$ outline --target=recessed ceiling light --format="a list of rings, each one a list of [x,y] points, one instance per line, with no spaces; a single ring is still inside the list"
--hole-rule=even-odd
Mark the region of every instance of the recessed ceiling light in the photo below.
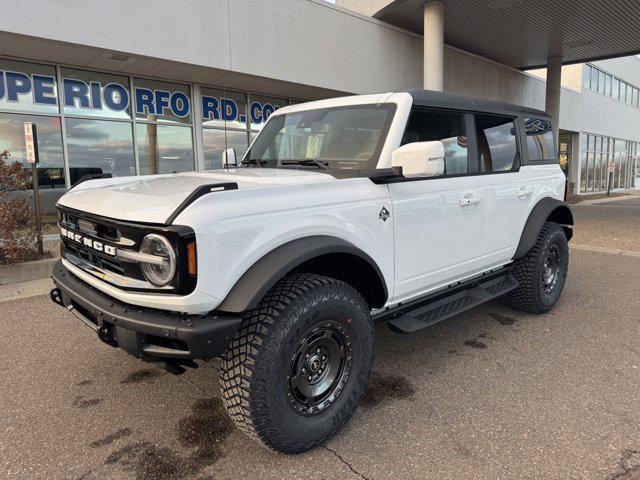
[[[132,57],[120,54],[114,54],[110,56],[110,60],[118,62],[128,62]]]
[[[108,51],[99,55],[96,60],[103,62],[115,63],[122,64],[131,64],[137,61],[137,57],[121,52],[108,52]]]

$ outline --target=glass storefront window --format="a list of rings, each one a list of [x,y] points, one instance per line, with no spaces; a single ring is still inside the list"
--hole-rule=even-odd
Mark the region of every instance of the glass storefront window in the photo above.
[[[260,130],[264,125],[269,116],[276,110],[289,104],[288,100],[279,98],[256,95],[250,95],[249,118],[252,130]]]
[[[599,70],[592,66],[591,71],[591,78],[590,89],[594,91],[597,91],[598,87],[598,82]]]
[[[601,172],[602,160],[603,154],[596,154],[594,164],[594,190],[597,191],[601,190]]]
[[[248,132],[244,131],[240,131],[211,129],[204,129],[203,133],[203,137],[205,160],[205,170],[209,170],[218,168],[222,168],[222,152],[227,148],[235,148],[237,162],[239,163],[246,152],[248,148]]]
[[[67,185],[74,185],[83,175],[105,173],[120,176],[194,170],[196,165],[194,145],[194,111],[202,107],[202,132],[204,147],[204,164],[207,169],[220,167],[223,149],[235,148],[238,160],[244,156],[250,143],[274,111],[291,103],[286,99],[202,86],[200,98],[192,98],[191,85],[133,77],[125,74],[97,72],[82,68],[59,67],[3,59],[0,65],[0,112],[0,132],[0,148],[7,147],[18,160],[23,155],[22,124],[27,118],[35,122],[38,129],[42,171],[40,188],[49,186],[62,192]],[[26,117],[27,112],[40,115]],[[63,138],[66,143],[66,150],[62,148]],[[69,155],[65,160],[63,151]]]
[[[90,71],[62,68],[64,99],[64,111],[65,115],[89,116],[127,119],[131,119],[131,98],[128,77]]]
[[[136,132],[139,158],[140,174],[144,175],[188,171],[194,170],[194,159],[192,135],[192,131],[190,127],[150,124],[136,124]]]
[[[0,109],[16,112],[31,112],[57,115],[59,111],[58,106],[58,97],[55,68],[51,66],[3,59],[0,65]]]
[[[584,64],[583,67],[583,88],[590,89],[591,69],[592,67],[588,64]]]
[[[606,77],[604,72],[599,70],[598,87],[597,91],[602,94],[605,93],[605,83]]]
[[[615,168],[611,185],[611,189],[626,188],[633,188],[634,178],[633,171],[636,159],[636,154],[638,147],[637,142],[633,142],[588,134],[582,134],[580,142],[581,157],[580,178],[580,192],[603,192],[607,190],[609,182],[608,164],[613,162]]]
[[[587,164],[587,153],[586,151],[582,151],[581,156],[581,161],[580,184],[580,191],[582,192],[586,192],[586,186]]]
[[[203,142],[205,162],[204,166],[205,170],[217,169],[222,167],[222,153],[226,148],[226,144],[225,131],[216,129],[203,129]]]
[[[189,124],[191,123],[192,110],[190,89],[187,85],[134,78],[134,94],[131,102],[136,113],[136,119],[140,121]]]
[[[201,94],[202,120],[203,126],[212,126],[225,128],[248,129],[247,103],[247,94],[208,88],[201,88]]]
[[[61,129],[59,118],[55,117],[21,115],[16,114],[0,114],[0,151],[6,150],[10,152],[9,162],[17,161],[23,163],[23,167],[31,170],[31,164],[26,163],[26,148],[24,138],[24,121],[30,121],[36,125],[38,138],[39,162],[37,166],[38,176],[38,184],[40,191],[41,207],[47,215],[55,215],[55,204],[61,195],[66,191]],[[15,192],[16,198],[23,198],[26,194],[31,206],[32,192]]]
[[[619,100],[623,102],[625,101],[626,97],[626,85],[624,82],[620,82],[620,87]]]
[[[110,121],[73,118],[66,118],[67,148],[71,185],[74,185],[83,175],[110,173],[113,177],[135,175],[135,165],[133,145],[132,127],[131,123]]]
[[[228,130],[226,132],[226,144],[227,148],[234,148],[236,155],[237,160],[239,163],[246,152],[248,148],[248,132],[245,132]]]

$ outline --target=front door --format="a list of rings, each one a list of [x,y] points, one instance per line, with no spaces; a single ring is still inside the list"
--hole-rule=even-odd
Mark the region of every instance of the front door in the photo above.
[[[423,178],[415,177],[389,185],[393,209],[396,283],[393,300],[401,301],[443,286],[482,267],[483,231],[484,226],[482,176],[475,175],[478,171],[477,155],[473,135],[473,115],[457,112],[415,108],[412,113],[402,143],[433,141],[443,142],[445,156],[445,175],[441,177]]]

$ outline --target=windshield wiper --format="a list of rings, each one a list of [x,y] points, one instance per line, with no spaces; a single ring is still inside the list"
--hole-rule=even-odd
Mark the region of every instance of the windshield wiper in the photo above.
[[[248,158],[250,159],[243,160],[241,163],[241,165],[247,165],[254,164],[258,167],[262,167],[262,163],[266,163],[266,161],[265,160],[261,160],[254,158]]]
[[[323,170],[329,169],[327,162],[320,161],[316,159],[303,159],[305,160],[300,160],[282,161],[281,164],[284,165],[292,164],[305,165],[314,165]]]

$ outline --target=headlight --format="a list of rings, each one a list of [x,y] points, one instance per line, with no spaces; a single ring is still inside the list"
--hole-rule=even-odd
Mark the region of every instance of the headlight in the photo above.
[[[174,278],[176,271],[176,254],[171,244],[165,237],[155,234],[146,235],[141,243],[140,252],[160,257],[164,260],[161,265],[141,262],[141,267],[146,278],[153,284],[157,286],[164,286],[170,283]]]

